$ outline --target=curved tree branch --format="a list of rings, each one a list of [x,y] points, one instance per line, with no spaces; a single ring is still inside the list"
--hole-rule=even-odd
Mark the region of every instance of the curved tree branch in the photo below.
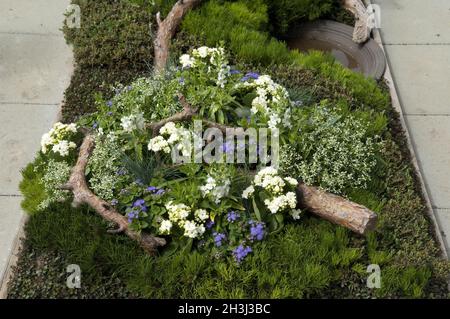
[[[202,0],[178,0],[175,4],[165,19],[161,20],[160,12],[157,13],[156,17],[158,28],[154,43],[154,65],[156,73],[164,70],[166,66],[169,55],[170,42],[183,18],[189,10]]]
[[[370,25],[370,16],[367,11],[365,6],[361,0],[341,0],[341,3],[344,8],[349,11],[354,15],[356,20],[355,25],[353,36],[353,41],[359,44],[365,42],[369,39],[372,28]]]
[[[149,253],[154,253],[159,246],[164,246],[166,243],[165,239],[153,236],[153,235],[143,233],[139,233],[130,229],[129,224],[126,217],[121,214],[111,207],[109,203],[95,195],[89,188],[86,180],[85,173],[89,158],[93,151],[95,146],[94,136],[88,133],[84,138],[79,151],[79,155],[76,164],[73,168],[69,180],[66,184],[61,186],[61,189],[72,191],[74,198],[73,205],[78,206],[82,204],[87,204],[101,216],[106,220],[114,223],[118,225],[118,229],[111,232],[115,233],[122,232],[132,239],[138,242],[143,249]]]

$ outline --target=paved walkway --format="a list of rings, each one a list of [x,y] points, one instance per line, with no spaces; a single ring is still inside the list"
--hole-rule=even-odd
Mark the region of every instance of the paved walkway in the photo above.
[[[64,18],[63,14],[71,0],[0,0],[0,283],[1,283],[19,228],[23,214],[20,207],[21,197],[18,187],[21,177],[20,170],[33,159],[39,147],[41,135],[48,130],[56,119],[65,88],[69,85],[73,62],[72,52],[66,44],[60,29]]]
[[[402,107],[426,186],[430,195],[431,202],[446,243],[450,255],[450,0],[372,0],[372,3],[379,4],[381,11],[381,33]]]

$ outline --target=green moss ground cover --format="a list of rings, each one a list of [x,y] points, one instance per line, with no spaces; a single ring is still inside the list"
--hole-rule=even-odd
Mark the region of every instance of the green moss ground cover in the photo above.
[[[281,232],[258,244],[245,262],[239,265],[230,260],[196,252],[187,254],[181,252],[150,257],[128,238],[106,233],[107,224],[86,208],[76,210],[66,203],[53,204],[42,211],[37,206],[45,196],[39,171],[33,170],[39,163],[39,159],[24,170],[21,188],[25,198],[23,208],[32,215],[25,228],[27,236],[9,292],[9,298],[55,297],[68,298],[117,297],[183,298],[288,298],[329,297],[333,298],[404,297],[447,297],[446,282],[449,264],[442,261],[421,194],[397,114],[392,108],[388,94],[382,85],[345,69],[328,57],[318,53],[307,55],[289,51],[284,44],[271,35],[284,31],[299,19],[313,19],[325,15],[342,16],[331,1],[323,1],[322,5],[296,14],[297,20],[287,21],[282,8],[269,1],[242,1],[208,1],[188,15],[174,41],[173,52],[174,59],[191,48],[203,45],[215,46],[220,43],[232,52],[230,58],[235,68],[268,73],[309,105],[316,105],[325,99],[329,105],[345,105],[348,112],[373,121],[371,128],[382,135],[384,142],[371,181],[366,189],[346,189],[345,194],[351,199],[377,212],[380,220],[377,230],[365,238],[353,234],[347,230],[310,215],[303,217],[300,223],[287,225]],[[63,114],[65,121],[70,121],[95,110],[94,93],[101,92],[108,98],[111,83],[129,84],[134,78],[151,73],[152,45],[148,25],[157,9],[166,12],[172,3],[157,2],[157,8],[150,7],[146,1],[91,1],[73,0],[81,6],[85,23],[79,33],[65,29],[67,38],[73,44],[77,65],[71,84],[67,90]],[[82,289],[70,290],[65,285],[67,264],[79,264],[82,270]],[[382,289],[366,288],[366,266],[374,263],[380,265],[382,272]],[[298,1],[308,6],[312,1]]]

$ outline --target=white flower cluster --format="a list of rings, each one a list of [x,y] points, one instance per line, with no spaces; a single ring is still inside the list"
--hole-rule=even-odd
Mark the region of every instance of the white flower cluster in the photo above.
[[[160,135],[155,137],[151,139],[148,145],[148,149],[154,152],[162,151],[165,153],[170,153],[172,146],[176,145],[177,150],[182,152],[183,156],[190,156],[192,152],[191,142],[191,132],[183,127],[177,127],[174,122],[169,122],[160,129]]]
[[[213,71],[213,68],[217,73],[216,84],[223,88],[226,82],[226,79],[229,73],[230,69],[228,62],[225,57],[225,52],[223,48],[211,48],[204,46],[192,50],[192,55],[184,54],[180,56],[180,62],[183,68],[193,68],[198,67],[201,65],[205,65],[207,68],[207,72],[209,73]]]
[[[168,219],[161,220],[159,231],[162,234],[170,234],[174,225],[176,225],[181,228],[184,232],[184,236],[191,238],[197,238],[202,236],[205,231],[204,223],[210,217],[207,211],[203,209],[199,209],[195,210],[194,215],[194,220],[188,220],[187,218],[190,216],[192,209],[188,206],[184,204],[175,204],[171,201],[165,205],[168,212]]]
[[[301,145],[300,150],[289,145],[283,145],[280,149],[280,170],[284,173],[294,174],[302,179],[306,184],[315,185],[334,193],[341,194],[348,188],[366,188],[368,183],[371,179],[371,173],[377,164],[376,151],[379,146],[375,138],[367,137],[367,125],[359,119],[351,115],[344,119],[340,118],[340,114],[335,111],[319,106],[314,109],[314,113],[307,118],[307,129],[304,129],[301,135]]]
[[[57,153],[64,157],[68,155],[70,150],[76,148],[76,144],[68,139],[77,132],[77,126],[75,123],[67,124],[63,124],[59,122],[54,124],[52,129],[49,132],[44,134],[41,139],[41,149],[42,153],[46,154],[49,149],[55,153]]]
[[[266,75],[262,75],[252,81],[247,81],[242,84],[245,87],[255,89],[257,96],[253,99],[251,111],[253,115],[260,113],[268,118],[268,127],[272,129],[277,128],[282,121],[285,127],[291,127],[290,118],[290,104],[289,95],[286,89],[272,80],[270,76]]]
[[[71,168],[66,162],[62,161],[57,161],[50,159],[47,164],[44,174],[42,177],[42,183],[46,194],[46,198],[39,204],[38,208],[43,209],[47,208],[52,203],[64,201],[70,197],[70,193],[62,190],[60,190],[60,186],[66,183],[70,176]],[[37,167],[34,169],[37,170]]]
[[[145,120],[143,115],[144,114],[140,112],[138,113],[132,114],[128,116],[125,116],[121,118],[121,125],[125,132],[131,132],[135,130],[143,130],[145,126]]]
[[[207,195],[211,196],[216,204],[219,204],[222,198],[228,195],[230,188],[231,183],[229,179],[225,179],[221,181],[219,181],[213,177],[209,175],[208,176],[205,185],[200,186],[200,190],[205,198]]]
[[[285,192],[285,189],[288,184],[291,188],[297,186],[298,182],[296,179],[289,177],[281,178],[278,174],[277,170],[272,167],[265,167],[257,173],[252,184],[243,191],[242,197],[246,199],[250,198],[255,193],[255,187],[259,187],[265,190],[269,194],[270,198],[265,199],[264,203],[271,213],[275,214],[282,211],[289,210],[294,219],[298,219],[300,214],[300,210],[296,210],[297,200],[295,192],[291,191]]]

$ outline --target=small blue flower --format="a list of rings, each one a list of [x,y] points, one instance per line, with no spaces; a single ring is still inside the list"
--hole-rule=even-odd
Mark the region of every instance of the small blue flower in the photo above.
[[[126,175],[127,172],[126,171],[124,168],[120,168],[116,173],[116,175],[117,175],[121,176]]]
[[[117,199],[113,199],[111,202],[112,207],[113,206],[116,206],[119,202]]]
[[[250,253],[252,252],[252,248],[248,246],[245,246],[242,244],[237,247],[237,248],[233,250],[233,255],[236,261],[239,263]]]
[[[110,111],[106,113],[108,114],[107,115],[111,116],[113,114],[114,113]]]
[[[222,151],[226,153],[232,153],[234,150],[234,146],[232,142],[227,142],[222,145]]]
[[[129,91],[133,90],[132,89],[132,86],[130,85],[125,88]]]
[[[259,74],[255,72],[249,72],[240,80],[243,82],[248,81],[250,79],[257,79],[259,78]]]
[[[153,186],[148,186],[146,190],[150,192],[153,192],[157,190],[157,187]]]
[[[260,241],[264,238],[265,234],[265,232],[264,223],[257,223],[253,222],[251,225],[250,230],[250,238],[253,242],[255,240]]]
[[[155,194],[158,195],[163,195],[165,192],[165,190],[163,189],[158,189]]]
[[[146,207],[144,199],[138,199],[133,203],[132,207],[140,210],[141,211],[146,212],[147,210],[147,205]]]
[[[185,81],[184,77],[180,77],[182,78],[179,78],[179,83],[183,85],[185,84]]]
[[[227,215],[227,218],[228,222],[233,222],[237,220],[240,216],[239,214],[234,211],[230,211]]]
[[[106,102],[108,103],[106,103],[108,107],[110,107],[114,104],[113,103],[110,99],[109,101]]]
[[[231,76],[232,75],[238,74],[242,73],[238,70],[233,69],[231,70],[230,71]]]
[[[215,244],[217,248],[218,247],[222,246],[222,241],[226,239],[226,235],[224,233],[220,233],[215,232],[213,233],[214,241]]]
[[[98,123],[96,122],[91,126],[95,129],[98,127]]]
[[[213,220],[208,220],[205,225],[207,229],[211,229],[214,225],[215,224]]]

